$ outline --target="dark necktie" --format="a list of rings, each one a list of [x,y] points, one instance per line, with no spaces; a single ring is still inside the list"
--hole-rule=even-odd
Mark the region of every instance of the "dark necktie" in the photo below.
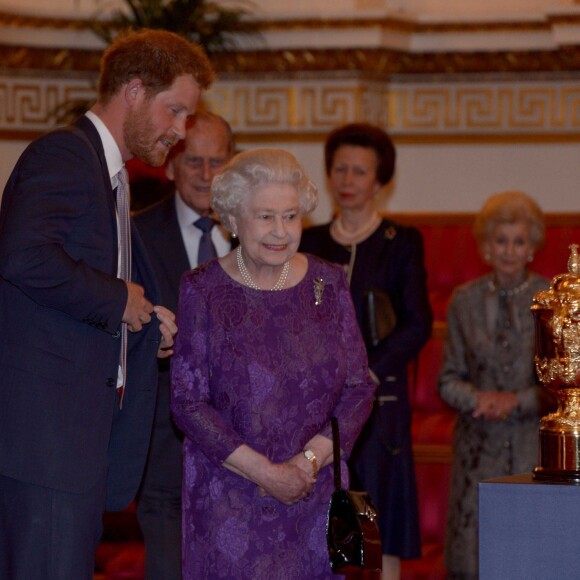
[[[215,224],[214,220],[208,216],[204,216],[197,219],[193,224],[203,232],[200,240],[197,261],[197,266],[210,259],[217,257],[217,253],[211,238],[211,231]]]
[[[130,198],[128,174],[124,166],[117,174],[117,183],[116,198],[117,212],[119,224],[119,240],[120,254],[119,267],[119,278],[129,281],[131,277],[131,248],[130,225]],[[122,406],[123,393],[126,382],[127,352],[127,323],[121,323],[121,342],[120,365],[123,379],[122,383],[118,388],[119,407]]]

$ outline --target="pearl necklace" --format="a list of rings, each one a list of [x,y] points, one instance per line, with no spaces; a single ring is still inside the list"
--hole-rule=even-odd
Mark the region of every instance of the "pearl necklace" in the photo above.
[[[244,262],[241,249],[241,246],[238,246],[236,257],[238,267],[244,283],[249,287],[256,290],[262,290],[253,280],[250,275]],[[271,289],[271,291],[279,291],[283,289],[286,283],[290,267],[289,261],[284,263],[280,277],[276,283]]]
[[[367,238],[372,233],[373,233],[380,223],[381,219],[380,215],[378,213],[374,212],[370,219],[360,228],[351,232],[345,230],[340,216],[335,219],[332,223],[335,235],[335,237],[340,239],[341,243],[344,242],[351,244],[360,242]]]
[[[488,279],[488,285],[490,292],[495,292],[497,291],[500,295],[509,297],[510,298],[519,294],[525,290],[529,286],[530,280],[529,272],[523,281],[514,287],[506,289],[499,286],[493,276]]]

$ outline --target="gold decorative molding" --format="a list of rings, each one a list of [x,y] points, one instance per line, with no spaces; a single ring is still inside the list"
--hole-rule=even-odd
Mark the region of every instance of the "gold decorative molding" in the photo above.
[[[32,70],[48,72],[60,72],[91,73],[95,76],[98,72],[102,51],[61,48],[34,48],[0,44],[0,61],[2,69],[16,69],[20,71],[27,71]]]
[[[264,130],[283,132],[305,131],[324,132],[336,125],[352,119],[360,118],[360,100],[362,89],[356,84],[343,84],[307,83],[293,84],[274,82],[244,83],[242,87],[237,83],[219,83],[206,94],[205,99],[210,109],[227,118],[235,131],[258,133]]]
[[[580,25],[580,14],[568,13],[570,14],[550,14],[534,20],[463,21],[457,22],[423,22],[411,17],[401,16],[371,17],[317,18],[253,19],[262,31],[295,30],[341,30],[357,28],[376,29],[387,31],[421,34],[431,33],[500,32],[527,32],[548,31],[555,25]],[[0,12],[0,26],[52,29],[81,30],[89,30],[91,26],[91,19],[57,18],[22,14],[11,12]]]
[[[402,33],[422,34],[443,33],[463,33],[480,32],[484,33],[497,32],[528,32],[547,31],[551,29],[552,18],[530,21],[503,21],[471,22],[467,21],[459,22],[420,22],[410,18],[401,18],[386,17],[382,18],[354,18],[332,19],[328,18],[296,19],[259,21],[259,25],[264,31],[291,30],[344,30],[365,28]],[[575,24],[580,23],[580,16],[571,15],[559,18],[558,23]]]
[[[361,77],[382,79],[395,75],[439,75],[508,74],[560,74],[579,75],[580,67],[580,46],[570,46],[553,50],[531,51],[448,52],[410,53],[388,49],[319,49],[247,50],[229,53],[218,53],[211,56],[218,74],[231,76],[254,75],[287,77],[291,78],[322,74],[332,76],[349,74]],[[0,44],[0,61],[3,69],[88,72],[97,73],[102,52],[98,50],[23,47]]]
[[[58,106],[63,103],[81,98],[91,101],[95,96],[95,91],[90,82],[66,79],[22,78],[0,78],[0,133],[3,139],[15,138],[28,139],[48,130],[55,125],[54,113]]]
[[[457,85],[448,83],[436,86],[399,84],[388,91],[389,127],[393,133],[431,132],[440,131],[459,134],[474,132],[523,132],[544,133],[569,131],[576,133],[580,130],[580,83],[569,83],[545,85],[532,83],[497,84],[465,83]]]
[[[354,79],[297,79],[292,82],[276,79],[238,79],[222,79],[203,96],[206,106],[228,119],[240,141],[319,141],[335,126],[351,121],[364,120],[386,127],[398,142],[430,143],[441,142],[489,142],[580,141],[580,79],[537,80],[532,82],[475,80],[471,82],[383,82]],[[45,131],[55,124],[53,112],[59,104],[81,98],[90,101],[96,96],[92,77],[47,77],[18,74],[13,76],[0,76],[0,131],[3,136]]]
[[[214,54],[212,59],[218,72],[230,74],[280,74],[304,76],[310,74],[340,74],[349,73],[370,78],[383,78],[395,75],[425,75],[434,76],[486,74],[542,74],[565,73],[577,75],[580,70],[580,46],[570,46],[554,50],[528,51],[435,52],[411,53],[389,49],[368,48],[364,49],[310,49],[241,51],[230,54]]]
[[[41,17],[8,12],[0,12],[0,27],[21,28],[52,29],[57,30],[86,30],[90,29],[90,24],[89,20],[83,19],[61,18]]]
[[[320,81],[296,81],[290,85],[273,81],[240,85],[235,82],[218,83],[206,96],[210,107],[230,120],[237,131],[258,133],[262,130],[286,132],[303,131],[324,132],[341,123],[362,119],[387,127],[393,136],[432,135],[477,135],[567,134],[577,136],[580,132],[580,81],[566,81],[559,83],[519,83],[515,82],[495,83],[476,82],[470,83],[402,83],[326,82]]]
[[[212,58],[219,73],[231,75],[268,75],[351,74],[381,78],[396,75],[496,74],[577,73],[580,69],[580,43],[560,46],[553,49],[523,50],[451,50],[443,52],[415,52],[378,47],[308,48],[271,49],[264,47],[212,54]],[[580,27],[580,13],[563,13],[530,20],[439,22],[423,22],[411,17],[355,18],[330,18],[256,19],[257,29],[274,34],[280,31],[307,31],[315,35],[317,31],[354,31],[367,30],[385,34],[392,33],[409,37],[414,36],[444,34],[452,35],[506,33],[535,35],[539,32],[550,32],[555,26]],[[0,44],[0,61],[2,67],[29,70],[98,72],[101,50],[27,46],[26,41],[20,46]],[[92,22],[89,18],[55,18],[22,14],[5,11],[0,13],[0,28],[64,31],[85,31],[89,37]]]
[[[365,48],[350,47],[338,48],[245,49],[234,52],[212,54],[218,72],[232,74],[293,74],[357,72],[364,75],[455,74],[564,72],[580,71],[580,45],[565,45],[554,49],[490,51],[453,50],[445,52],[424,52],[418,53],[381,47]],[[293,31],[343,31],[364,29],[410,36],[441,34],[459,34],[528,33],[549,32],[555,26],[580,26],[580,14],[548,15],[537,20],[438,22],[420,22],[412,18],[400,17],[362,18],[256,19],[258,29],[264,32]],[[17,46],[0,44],[0,61],[3,67],[48,70],[97,71],[101,50],[69,49],[57,46],[39,48],[25,45]],[[56,31],[85,31],[90,36],[91,19],[54,18],[5,12],[0,12],[0,28],[27,29],[46,29]]]

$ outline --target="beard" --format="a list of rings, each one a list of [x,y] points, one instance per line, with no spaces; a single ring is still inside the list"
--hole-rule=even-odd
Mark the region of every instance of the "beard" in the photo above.
[[[161,136],[157,136],[155,129],[151,120],[149,108],[129,112],[123,125],[123,135],[126,146],[133,156],[147,164],[155,167],[163,165],[170,149],[160,144]],[[169,137],[165,138],[170,141]]]

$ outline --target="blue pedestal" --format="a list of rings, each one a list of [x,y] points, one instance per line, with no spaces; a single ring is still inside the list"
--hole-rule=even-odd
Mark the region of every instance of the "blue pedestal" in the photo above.
[[[531,473],[514,476],[484,481],[479,484],[479,560],[480,580],[580,580],[580,486],[533,482]]]

